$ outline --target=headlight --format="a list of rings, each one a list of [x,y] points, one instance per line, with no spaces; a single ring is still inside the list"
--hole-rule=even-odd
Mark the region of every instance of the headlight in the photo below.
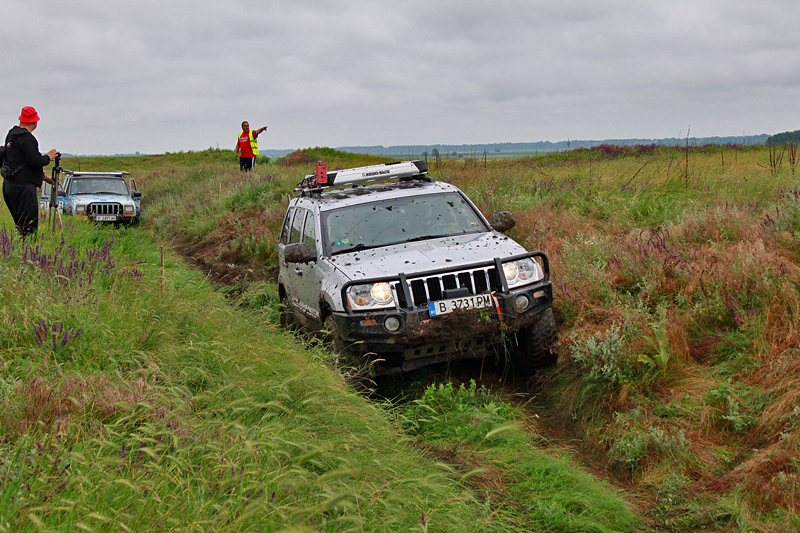
[[[86,205],[82,204],[77,204],[75,208],[76,212],[76,214],[85,214],[86,210]]]
[[[504,273],[506,280],[510,282],[516,279],[518,272],[517,267],[515,263],[504,263],[503,266]]]
[[[392,300],[392,295],[391,288],[388,283],[382,282],[373,285],[370,292],[373,298],[380,304],[384,304]]]
[[[502,264],[505,277],[510,287],[521,285],[538,281],[543,278],[543,274],[541,268],[537,262],[529,258]]]
[[[129,215],[134,213],[134,206],[132,205],[125,205],[124,208],[124,214]]]
[[[352,310],[367,310],[372,309],[394,307],[392,290],[390,284],[386,282],[380,282],[375,284],[365,285],[355,285],[348,288],[347,293],[351,306]]]
[[[533,281],[538,281],[539,278],[538,273],[538,264],[531,259],[525,259],[517,261],[518,272],[517,276],[522,283]]]

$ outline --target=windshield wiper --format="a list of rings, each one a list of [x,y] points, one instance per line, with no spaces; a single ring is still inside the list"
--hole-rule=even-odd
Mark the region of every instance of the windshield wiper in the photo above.
[[[343,250],[332,251],[331,255],[336,255],[358,251],[360,251],[387,246],[387,244],[380,244],[372,245],[359,244]]]
[[[371,245],[360,244],[346,249],[333,251],[331,252],[331,256],[335,255],[384,247],[400,245],[407,243],[433,239],[450,237],[463,234],[460,233],[458,234],[449,234],[429,235],[425,235],[403,240]]]
[[[449,237],[453,235],[451,234],[441,234],[439,235],[425,235],[411,238],[404,241],[402,242],[412,242],[432,239],[439,238]]]

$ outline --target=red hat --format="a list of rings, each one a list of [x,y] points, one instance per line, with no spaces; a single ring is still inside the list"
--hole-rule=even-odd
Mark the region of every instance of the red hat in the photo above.
[[[27,106],[22,109],[19,121],[23,123],[33,123],[37,122],[41,119],[34,108],[30,106]]]

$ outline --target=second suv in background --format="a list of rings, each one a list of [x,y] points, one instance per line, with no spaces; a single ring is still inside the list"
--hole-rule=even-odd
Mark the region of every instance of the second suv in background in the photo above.
[[[130,174],[122,171],[104,172],[87,172],[64,170],[59,187],[58,196],[59,207],[64,214],[83,217],[96,222],[107,223],[137,223],[141,216],[141,193],[137,190],[135,181],[131,178],[129,182],[124,178]],[[41,201],[42,209],[48,209],[52,186],[43,183]]]

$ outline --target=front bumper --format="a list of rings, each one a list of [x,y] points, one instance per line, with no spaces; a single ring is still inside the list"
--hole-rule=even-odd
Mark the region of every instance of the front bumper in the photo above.
[[[333,313],[338,333],[344,343],[348,353],[358,357],[375,358],[381,360],[374,368],[376,375],[410,370],[438,362],[470,358],[481,358],[494,353],[497,345],[520,329],[534,324],[541,313],[552,306],[552,286],[548,278],[542,281],[510,291],[492,293],[494,306],[481,309],[470,309],[432,317],[427,305],[408,309],[399,308],[365,313]],[[519,310],[515,302],[522,295],[529,301],[527,308]],[[400,325],[395,331],[391,331],[387,324],[393,322]]]
[[[129,224],[137,222],[139,219],[139,215],[75,215],[77,216],[91,222],[96,222],[102,224]]]

